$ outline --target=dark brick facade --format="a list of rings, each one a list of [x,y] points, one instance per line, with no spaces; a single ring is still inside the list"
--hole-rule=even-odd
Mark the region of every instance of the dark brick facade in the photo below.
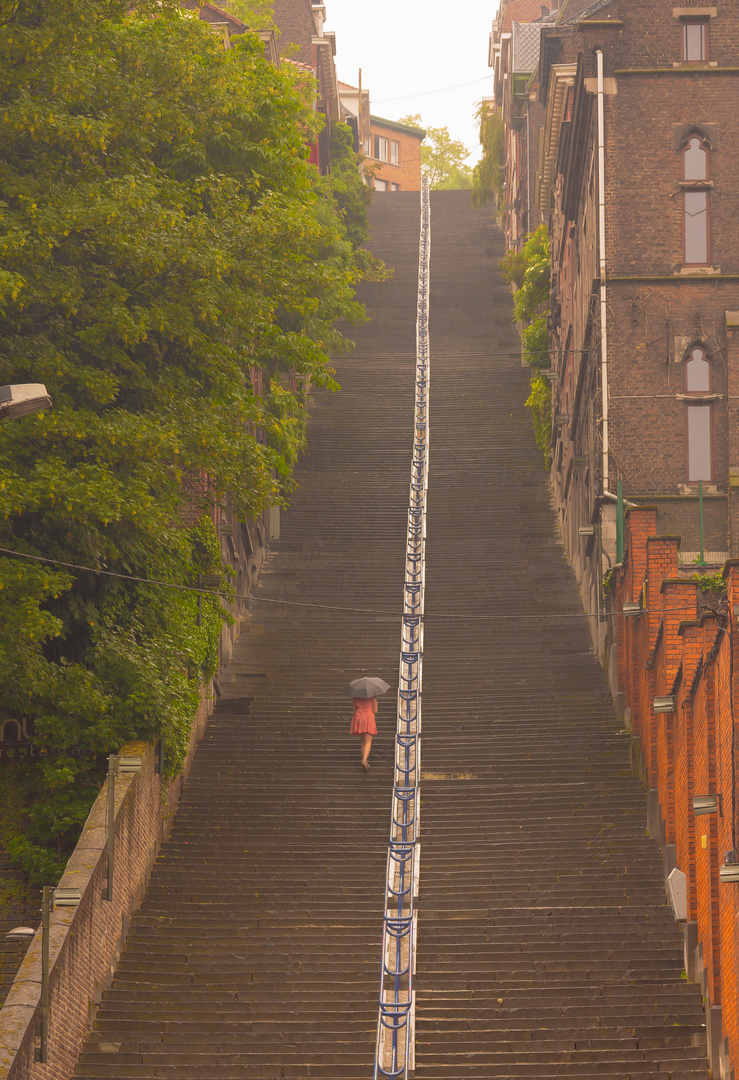
[[[534,134],[538,113],[527,107],[530,145],[538,143],[536,203],[548,222],[551,242],[552,484],[566,551],[581,582],[583,598],[599,653],[611,664],[612,684],[631,727],[634,762],[649,789],[648,826],[664,845],[666,870],[678,866],[687,876],[686,970],[704,989],[709,1054],[714,1076],[730,1077],[739,1054],[737,998],[739,911],[736,885],[720,884],[719,871],[725,852],[735,848],[736,777],[734,703],[739,658],[734,605],[739,603],[739,563],[728,563],[729,597],[720,615],[703,610],[691,563],[701,549],[715,569],[739,554],[739,89],[739,4],[725,0],[600,0],[542,26],[539,73],[543,126]],[[723,793],[723,817],[695,817],[691,797],[706,793]],[[616,494],[619,485],[627,505],[625,559],[618,565]],[[597,54],[603,61],[603,171],[599,166]],[[693,441],[693,468],[689,470],[688,415],[711,421]],[[687,363],[696,349],[701,373],[701,386],[687,386]],[[700,38],[701,57],[685,56],[686,26]],[[675,694],[675,713],[654,713],[654,697]],[[611,609],[603,596],[603,579],[610,570],[617,603]],[[623,617],[621,604],[642,597],[643,615]],[[605,247],[600,246],[599,187],[603,178]],[[707,242],[707,251],[686,244],[686,227]],[[692,144],[702,166],[691,173],[684,153]],[[521,191],[507,188],[505,206],[522,205]],[[507,177],[520,174],[520,162],[507,161]],[[698,476],[702,479],[703,517],[701,531]],[[594,524],[596,536],[579,533]]]
[[[314,67],[315,63],[315,49],[311,41],[316,33],[310,0],[274,0],[273,13],[274,21],[279,30],[278,47],[281,54]]]
[[[540,145],[555,147],[549,211],[553,277],[551,316],[553,380],[552,476],[565,544],[587,595],[597,593],[597,583],[616,553],[614,493],[620,481],[625,499],[638,503],[658,499],[661,528],[681,533],[681,559],[689,563],[699,550],[698,482],[688,469],[688,416],[691,405],[703,405],[702,417],[710,416],[710,468],[702,466],[704,497],[704,554],[718,563],[739,550],[738,513],[728,513],[732,475],[739,481],[739,452],[727,313],[739,311],[739,146],[735,121],[739,80],[739,5],[726,3],[702,7],[644,0],[612,0],[590,6],[572,19],[542,29],[541,99],[548,112]],[[604,82],[605,233],[608,421],[604,423],[598,198],[597,51],[602,50]],[[686,261],[684,191],[706,193],[709,249],[705,260]],[[703,18],[708,50],[705,63],[683,61],[683,29],[687,18]],[[710,365],[710,387],[686,401],[686,361],[697,347]],[[683,153],[693,135],[707,154],[707,180],[693,185],[685,175]],[[601,568],[593,550],[585,550],[578,529],[589,522],[599,522],[607,558]],[[546,162],[540,154],[539,173],[544,176]],[[606,434],[610,453],[602,455]]]

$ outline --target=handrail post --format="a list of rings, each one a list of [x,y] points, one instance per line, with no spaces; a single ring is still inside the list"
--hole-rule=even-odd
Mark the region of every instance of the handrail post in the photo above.
[[[44,885],[42,892],[42,960],[40,1035],[40,1046],[36,1054],[36,1059],[43,1064],[47,1064],[48,1046],[49,1010],[50,924],[50,911],[53,893],[53,888]]]
[[[107,866],[106,887],[102,897],[107,901],[112,901],[114,865],[115,835],[115,778],[117,774],[118,762],[118,756],[111,754],[108,759],[108,792],[107,815]]]

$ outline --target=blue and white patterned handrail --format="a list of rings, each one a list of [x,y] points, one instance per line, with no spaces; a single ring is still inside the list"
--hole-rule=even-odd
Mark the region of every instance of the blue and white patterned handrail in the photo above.
[[[393,798],[386,875],[379,1010],[375,1054],[374,1079],[406,1080],[414,1065],[414,1029],[415,1023],[413,982],[415,963],[416,914],[413,905],[417,896],[420,849],[419,835],[423,627],[425,572],[426,506],[428,486],[429,421],[428,416],[429,374],[428,311],[430,236],[430,198],[427,184],[421,190],[421,212],[416,339],[416,366],[413,449],[409,502],[397,712]]]

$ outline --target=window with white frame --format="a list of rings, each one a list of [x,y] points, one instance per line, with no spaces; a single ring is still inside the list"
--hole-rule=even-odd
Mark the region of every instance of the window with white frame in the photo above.
[[[705,18],[685,18],[681,20],[682,44],[682,60],[686,63],[706,63],[708,59],[708,34],[709,20]]]
[[[390,164],[399,165],[400,153],[400,142],[391,139],[390,146]]]
[[[389,159],[389,142],[388,138],[376,135],[374,136],[374,157],[378,160],[387,162]]]

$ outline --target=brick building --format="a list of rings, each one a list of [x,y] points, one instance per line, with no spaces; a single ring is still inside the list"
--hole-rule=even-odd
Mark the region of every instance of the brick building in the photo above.
[[[526,0],[503,0],[491,39],[496,101],[506,123],[506,238],[514,249],[541,218],[549,227],[552,273],[549,318],[552,389],[551,478],[564,545],[579,579],[597,650],[633,714],[650,792],[650,827],[663,835],[666,857],[688,874],[691,944],[686,943],[686,968],[703,982],[713,1075],[729,1076],[737,1054],[737,886],[722,894],[718,881],[720,855],[736,847],[732,650],[717,642],[727,627],[695,612],[694,560],[718,567],[739,555],[739,145],[736,117],[739,100],[739,3],[649,0],[562,0],[551,12],[528,12],[539,30],[516,29],[527,11]],[[612,618],[602,591],[605,574],[614,568],[619,581],[624,561],[633,563],[621,598],[656,613],[637,649],[629,619]],[[724,798],[733,804],[728,821],[700,830],[686,809],[687,793],[713,784],[722,769]],[[653,696],[682,694],[685,729],[680,734],[653,710]],[[629,520],[639,513],[652,514],[650,538],[641,552]],[[532,37],[538,37],[537,65],[519,58]],[[739,580],[733,567],[732,597]]]
[[[498,17],[494,20],[489,42],[488,64],[493,69],[494,103],[505,123],[506,200],[500,211],[507,250],[520,250],[527,235],[545,220],[534,197],[534,189],[539,131],[543,128],[544,111],[539,99],[539,53],[542,26],[554,20],[557,16],[538,0],[503,0]]]
[[[426,134],[425,130],[372,115],[370,119],[370,131],[364,142],[364,152],[367,159],[367,165],[372,167],[374,177],[372,185],[376,190],[399,191],[419,191],[421,186],[421,144]]]
[[[618,625],[620,708],[631,742],[632,764],[648,788],[648,834],[661,842],[668,893],[683,934],[686,977],[701,984],[706,1020],[706,1048],[713,1077],[733,1080],[739,1059],[739,867],[736,863],[736,773],[733,702],[739,695],[739,640],[734,613],[739,605],[739,560],[729,560],[722,569],[727,591],[703,592],[697,583],[680,573],[677,536],[658,536],[658,510],[644,507],[626,511],[627,553],[612,582],[613,614]],[[682,889],[669,889],[669,879]]]
[[[312,0],[274,0],[273,17],[280,34],[278,43],[281,54],[287,54],[291,59],[309,67],[316,79],[318,90],[316,109],[326,117],[326,123],[317,145],[313,148],[311,160],[316,164],[322,174],[330,172],[330,141],[331,125],[342,119],[335,62],[336,48],[335,34],[324,30],[326,15],[325,6]]]
[[[553,371],[552,476],[564,539],[593,610],[597,609],[602,571],[597,538],[584,540],[579,528],[595,524],[608,559],[620,558],[615,505],[619,487],[629,502],[657,504],[659,531],[681,535],[681,562],[690,563],[700,555],[717,564],[739,552],[739,524],[731,484],[739,480],[735,388],[727,331],[739,309],[739,142],[735,135],[739,64],[739,5],[677,7],[665,0],[599,0],[576,15],[541,29],[540,98],[546,112],[537,171],[538,208],[549,216],[553,274],[550,321]]]

